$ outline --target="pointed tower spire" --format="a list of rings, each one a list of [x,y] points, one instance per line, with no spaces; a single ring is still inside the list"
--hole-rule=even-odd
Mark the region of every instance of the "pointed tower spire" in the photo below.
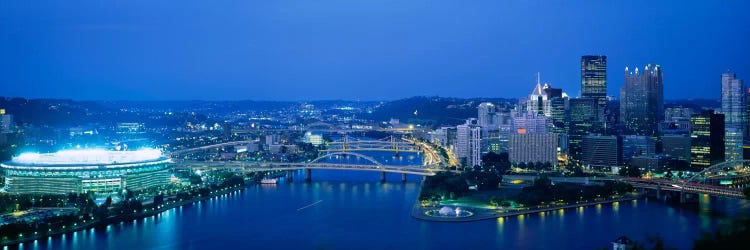
[[[540,85],[540,72],[537,72],[537,85]]]
[[[540,82],[540,74],[541,73],[537,72],[537,83],[534,89],[531,94],[533,95],[537,95],[541,96],[542,94],[542,90]]]

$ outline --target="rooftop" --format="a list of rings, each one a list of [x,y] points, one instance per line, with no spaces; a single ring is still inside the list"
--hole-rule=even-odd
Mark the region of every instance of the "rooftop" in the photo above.
[[[5,164],[16,165],[34,165],[38,166],[51,165],[91,165],[114,164],[120,164],[145,162],[168,159],[157,149],[142,149],[134,151],[111,151],[99,149],[86,149],[84,150],[66,150],[53,153],[24,153],[14,158]]]

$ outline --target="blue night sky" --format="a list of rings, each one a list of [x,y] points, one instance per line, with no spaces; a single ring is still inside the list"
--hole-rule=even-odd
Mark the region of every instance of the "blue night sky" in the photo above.
[[[0,96],[44,98],[155,100],[199,99],[210,100],[313,100],[318,99],[387,100],[419,95],[434,95],[460,97],[521,97],[531,92],[538,70],[543,79],[574,97],[580,94],[580,56],[586,54],[604,54],[608,56],[608,93],[618,96],[625,66],[640,67],[652,61],[664,66],[665,98],[718,98],[720,94],[720,74],[730,67],[742,79],[750,80],[750,1],[561,1],[429,0],[207,1],[112,0],[108,1],[37,1],[12,0],[0,2]]]

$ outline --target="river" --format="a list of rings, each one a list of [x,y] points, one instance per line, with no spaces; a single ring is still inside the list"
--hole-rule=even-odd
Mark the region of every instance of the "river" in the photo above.
[[[473,222],[453,223],[420,221],[408,215],[418,194],[420,177],[410,175],[406,183],[402,183],[399,174],[387,174],[387,183],[379,183],[379,173],[359,171],[313,170],[313,182],[304,182],[304,171],[297,171],[294,180],[283,180],[277,185],[249,185],[246,189],[190,205],[169,210],[157,216],[109,226],[105,229],[91,229],[22,244],[21,249],[235,249],[239,248],[282,249],[430,249],[580,249],[611,248],[610,242],[623,234],[641,241],[649,235],[659,235],[672,247],[683,249],[690,248],[692,241],[703,230],[712,230],[725,221],[716,211],[730,202],[703,197],[699,206],[685,207],[666,205],[660,201],[647,199]],[[390,158],[391,163],[418,162],[420,157]],[[387,153],[379,153],[381,160],[388,159]]]

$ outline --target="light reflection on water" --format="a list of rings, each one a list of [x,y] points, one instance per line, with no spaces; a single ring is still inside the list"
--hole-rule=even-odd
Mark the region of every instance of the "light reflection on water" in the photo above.
[[[128,222],[105,230],[89,230],[60,237],[54,237],[45,244],[27,244],[23,248],[38,249],[126,249],[133,247],[171,249],[212,247],[208,242],[221,242],[239,244],[246,240],[263,243],[265,239],[284,239],[299,241],[298,246],[313,246],[324,243],[330,248],[349,248],[369,238],[368,234],[378,234],[388,240],[369,243],[368,248],[381,248],[396,244],[421,248],[453,247],[457,244],[472,245],[470,239],[462,240],[456,236],[447,241],[435,236],[443,233],[470,232],[486,239],[499,248],[526,248],[538,245],[565,249],[605,247],[615,236],[626,235],[636,238],[659,232],[643,225],[674,225],[676,234],[663,236],[671,246],[688,249],[690,245],[681,245],[680,241],[690,242],[692,232],[715,227],[716,220],[686,209],[669,207],[657,201],[625,202],[567,209],[468,223],[441,223],[417,221],[407,215],[418,188],[416,181],[404,184],[397,182],[384,184],[374,181],[369,183],[353,182],[320,181],[316,183],[297,182],[269,188],[253,185],[243,192],[230,194],[210,201],[169,210],[153,218]],[[561,243],[563,237],[588,235],[577,243]],[[415,235],[426,243],[399,240],[404,233]],[[324,200],[319,204],[298,212],[297,208],[316,200]],[[354,190],[371,190],[372,197],[356,196]],[[352,237],[355,239],[336,242],[336,237]],[[276,242],[274,246],[285,247],[292,243]],[[320,236],[322,232],[334,235],[329,237]],[[318,175],[323,180],[325,171]],[[539,235],[544,235],[546,240],[540,240]]]
[[[660,234],[669,245],[681,249],[690,248],[692,240],[700,231],[714,229],[720,220],[710,214],[722,203],[702,196],[696,209],[669,206],[660,201],[644,200],[575,208],[467,223],[444,223],[420,221],[410,217],[409,213],[416,198],[420,177],[410,176],[408,183],[401,183],[399,175],[387,176],[388,183],[379,183],[379,172],[313,170],[313,182],[304,182],[304,171],[296,171],[293,180],[275,185],[250,186],[242,192],[231,193],[214,199],[169,210],[153,218],[127,222],[100,230],[49,238],[46,244],[24,245],[31,249],[177,249],[234,248],[246,246],[250,241],[257,246],[272,246],[276,248],[355,248],[359,249],[410,248],[428,249],[459,248],[492,248],[515,249],[521,248],[590,249],[608,247],[610,241],[622,235],[641,240],[649,234]],[[664,230],[659,227],[644,227],[644,225],[672,225],[679,230]],[[301,211],[296,209],[317,201],[322,201]]]

